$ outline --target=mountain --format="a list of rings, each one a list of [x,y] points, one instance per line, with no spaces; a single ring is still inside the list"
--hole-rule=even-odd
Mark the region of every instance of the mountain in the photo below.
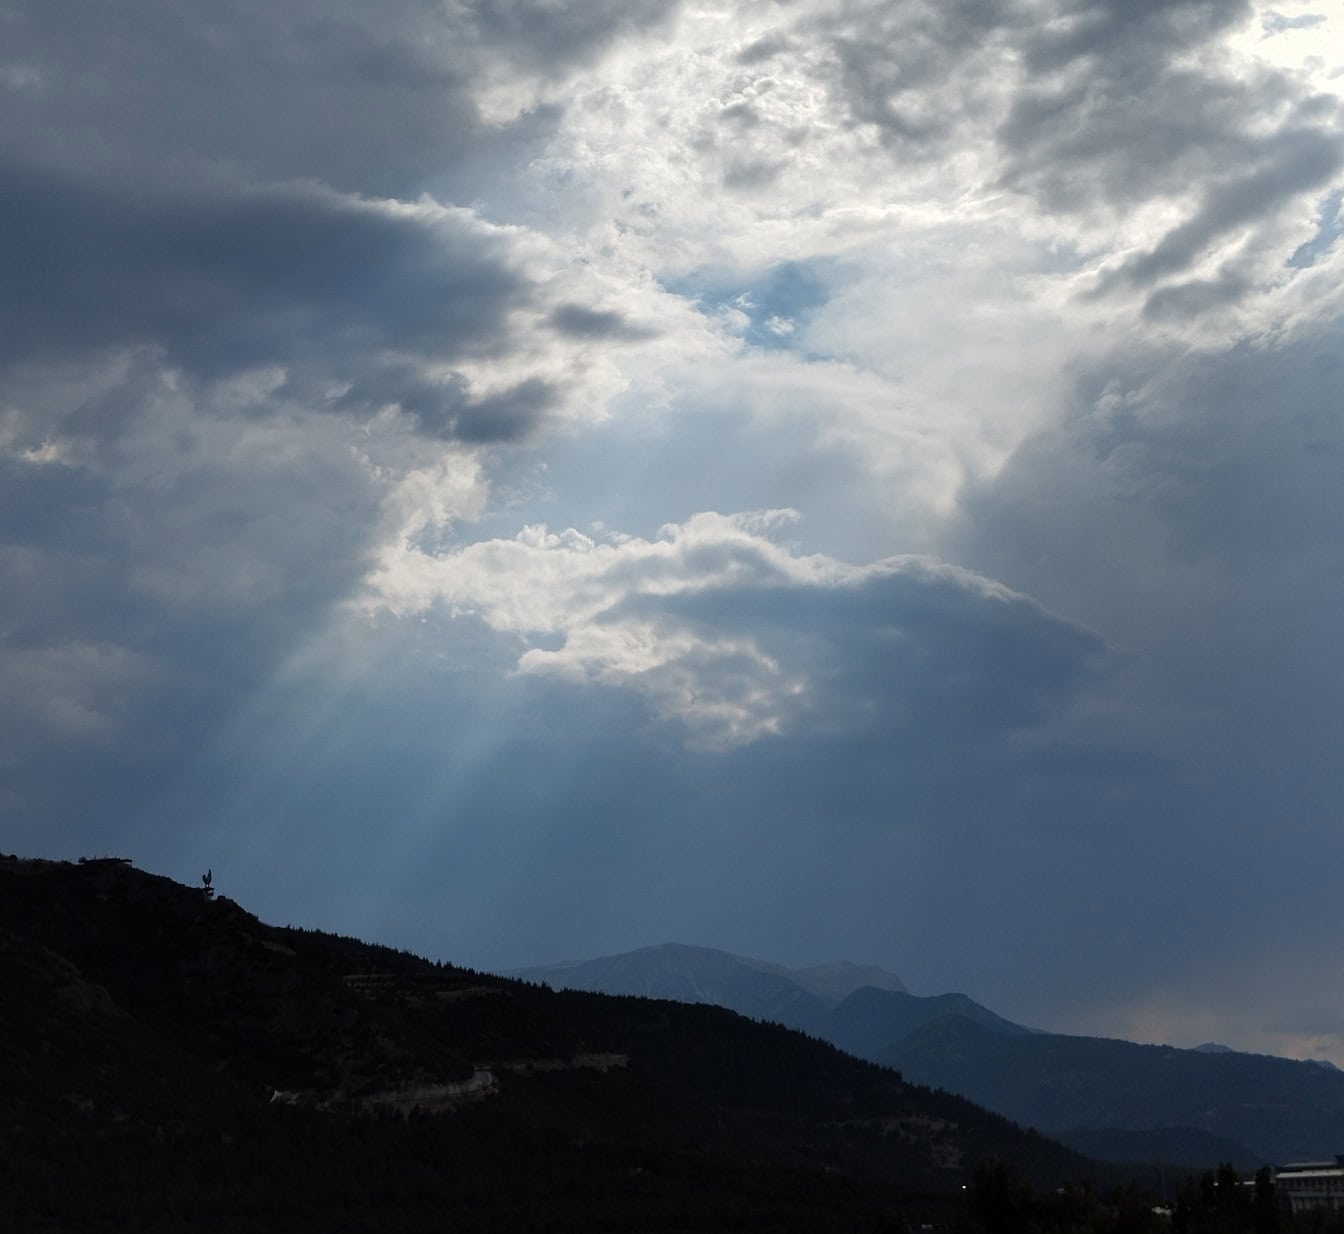
[[[1055,1034],[1007,1034],[961,1016],[928,1023],[881,1054],[881,1061],[899,1068],[907,1078],[953,1091],[1048,1134],[1069,1134],[1071,1142],[1098,1150],[1096,1141],[1072,1134],[1084,1129],[1113,1132],[1192,1128],[1244,1149],[1237,1159],[1263,1163],[1333,1157],[1344,1136],[1344,1073],[1307,1062],[1228,1051],[1195,1050]],[[1156,1140],[1146,1156],[1159,1155]]]
[[[978,1161],[999,1157],[1048,1188],[1098,1169],[1070,1151],[946,1093],[933,1092],[783,1027],[758,1024],[719,1007],[545,989],[329,934],[268,926],[234,903],[106,859],[79,864],[0,858],[0,1229],[63,1231],[389,1230],[495,1230],[876,1229],[914,1219],[949,1222]]]
[[[876,966],[858,965],[846,960],[809,967],[782,970],[805,989],[827,1002],[837,1003],[859,989],[872,988],[906,994],[906,988],[897,976]]]
[[[905,988],[897,976],[879,968],[843,962],[795,968],[703,947],[666,943],[606,957],[513,970],[507,975],[557,988],[658,998],[723,1006],[755,1019],[777,1023],[826,1036],[823,1028],[828,1012],[852,993],[865,987],[904,994]]]
[[[507,975],[557,988],[665,999],[722,1006],[755,1019],[806,1029],[825,1014],[834,999],[816,992],[825,989],[851,989],[846,983],[865,971],[855,966],[827,966],[821,969],[795,970],[713,949],[668,943],[586,961],[514,970]],[[881,976],[896,981],[888,973]]]
[[[956,993],[922,997],[903,992],[864,987],[855,991],[827,1013],[818,1024],[817,1034],[858,1057],[875,1060],[924,1025],[952,1016],[959,1016],[980,1024],[990,1032],[1018,1035],[1032,1031],[1001,1017],[962,994]]]
[[[911,1080],[958,1094],[1018,1122],[1057,1137],[1097,1158],[1208,1167],[1227,1160],[1244,1166],[1334,1155],[1344,1144],[1344,1073],[1330,1066],[1242,1053],[1212,1042],[1190,1050],[1036,1032],[1005,1019],[960,993],[921,997],[910,994],[893,975],[844,965],[830,966],[836,977],[826,985],[805,985],[799,970],[710,950],[669,944],[593,961],[525,970],[520,975],[552,985],[718,1003],[746,1015],[798,1027],[856,1056],[896,1068]]]
[[[998,1031],[1015,1034],[1031,1031],[996,1015],[961,993],[924,997],[910,994],[896,975],[879,968],[842,962],[809,968],[795,968],[707,948],[668,943],[596,959],[513,970],[507,975],[560,988],[716,1004],[758,1020],[780,1023],[813,1034],[856,1056],[874,1061],[887,1049],[927,1022],[953,1014],[965,1016]]]

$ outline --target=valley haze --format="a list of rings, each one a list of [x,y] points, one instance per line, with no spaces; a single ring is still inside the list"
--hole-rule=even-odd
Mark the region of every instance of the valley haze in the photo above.
[[[910,0],[476,0],[282,0],[166,6],[156,0],[8,0],[0,20],[0,851],[67,859],[119,855],[194,887],[202,876],[267,920],[340,932],[491,971],[674,938],[806,969],[850,956],[926,991],[964,990],[1008,1021],[1082,1035],[1344,1062],[1344,759],[1344,217],[1344,11],[1308,0],[1032,0],[996,5]]]

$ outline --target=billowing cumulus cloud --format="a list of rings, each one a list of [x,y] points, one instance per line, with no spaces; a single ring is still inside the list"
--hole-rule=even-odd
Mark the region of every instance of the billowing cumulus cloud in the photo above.
[[[699,514],[683,525],[665,527],[654,541],[616,534],[601,543],[573,529],[557,534],[535,525],[509,541],[482,541],[435,559],[413,550],[388,559],[372,579],[375,603],[405,614],[440,606],[451,613],[479,615],[489,627],[535,643],[519,655],[519,671],[634,688],[647,695],[662,715],[679,720],[695,741],[734,744],[803,727],[862,729],[895,712],[935,728],[955,713],[960,723],[1019,723],[1068,687],[1092,649],[1089,637],[1047,617],[1026,599],[986,580],[926,559],[894,559],[859,569],[820,555],[794,556],[767,536],[795,516],[789,510],[746,515]]]
[[[228,892],[276,917],[360,931],[446,957],[505,966],[679,938],[800,962],[845,956],[895,966],[917,990],[961,986],[1018,1019],[1072,1028],[1330,1054],[1343,1063],[1336,1004],[1302,996],[1339,926],[1326,856],[1338,846],[1338,526],[1344,24],[1322,5],[1212,2],[825,0],[600,4],[593,0],[458,0],[363,7],[296,0],[188,5],[15,2],[0,11],[0,848],[65,855],[118,850],[190,880],[211,864]]]

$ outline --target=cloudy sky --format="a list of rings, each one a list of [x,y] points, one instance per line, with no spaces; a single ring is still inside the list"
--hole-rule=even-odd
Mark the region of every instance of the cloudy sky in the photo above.
[[[118,853],[191,883],[212,866],[217,887],[269,920],[337,929],[483,968],[541,963],[676,939],[799,964],[842,957],[890,966],[918,993],[963,989],[1008,1016],[1049,1027],[1190,1045],[1205,1040],[1344,1063],[1344,758],[1344,320],[1344,11],[1331,0],[589,0],[59,0],[0,1],[0,850],[47,856]]]

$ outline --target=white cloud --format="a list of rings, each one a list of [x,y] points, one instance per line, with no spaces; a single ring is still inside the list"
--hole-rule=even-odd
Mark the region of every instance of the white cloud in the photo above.
[[[527,526],[512,540],[480,541],[441,555],[426,554],[407,541],[385,555],[370,580],[372,604],[408,616],[441,604],[451,615],[478,614],[492,628],[534,641],[559,635],[560,647],[530,646],[519,655],[518,670],[630,686],[649,692],[665,715],[679,716],[708,740],[743,741],[779,729],[786,700],[802,691],[804,683],[757,647],[747,634],[716,630],[662,611],[640,612],[638,601],[747,586],[822,585],[855,572],[825,558],[794,558],[766,535],[795,516],[788,510],[750,515],[698,514],[685,524],[665,526],[656,540],[612,534],[599,541],[571,528],[555,534],[542,526]]]
[[[659,344],[611,359],[616,414],[647,414],[646,408],[719,406],[800,435],[799,451],[845,445],[880,487],[896,547],[930,549],[964,486],[991,475],[1029,435],[1057,415],[1073,368],[1114,347],[1148,336],[1217,350],[1325,311],[1337,290],[1329,276],[1285,264],[1312,233],[1316,204],[1339,170],[1339,124],[1302,68],[1264,61],[1250,8],[1189,3],[1140,12],[1097,2],[985,11],[821,0],[799,5],[687,5],[674,28],[634,34],[597,67],[574,74],[566,115],[503,208],[559,237],[622,298],[639,289]],[[787,264],[827,268],[823,300],[800,311],[760,300],[759,284]],[[655,279],[685,296],[699,322],[647,290]]]
[[[636,689],[649,698],[661,716],[681,722],[694,744],[730,745],[784,732],[805,717],[830,728],[853,700],[834,697],[835,666],[820,672],[814,638],[829,644],[836,632],[811,626],[793,610],[829,593],[841,606],[872,605],[876,615],[883,602],[854,597],[883,594],[894,580],[915,594],[947,587],[964,602],[1031,611],[1030,603],[997,584],[927,558],[893,558],[862,568],[819,554],[798,556],[772,537],[798,517],[791,510],[732,515],[704,512],[681,524],[664,526],[654,540],[610,533],[599,540],[571,528],[559,533],[528,525],[511,540],[484,540],[433,555],[408,542],[384,556],[370,580],[369,609],[411,616],[437,609],[452,617],[479,616],[491,629],[519,637],[518,671]],[[893,635],[911,616],[898,603],[873,621],[891,623]],[[926,603],[905,601],[915,611]],[[868,646],[866,630],[856,645]]]

